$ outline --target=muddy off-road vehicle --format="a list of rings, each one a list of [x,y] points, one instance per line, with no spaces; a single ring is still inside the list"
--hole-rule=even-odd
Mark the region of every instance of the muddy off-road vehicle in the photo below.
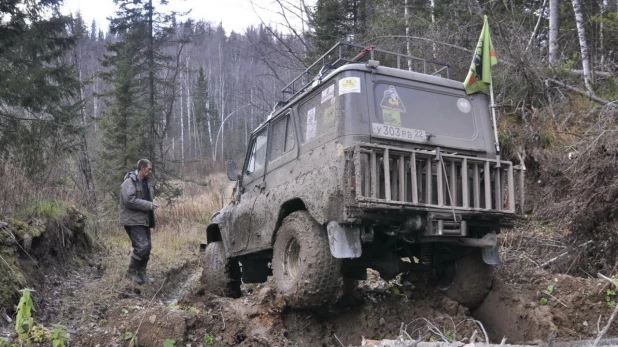
[[[367,279],[367,268],[377,270],[383,279],[389,280],[404,272],[431,272],[437,285],[450,297],[468,307],[478,306],[491,288],[493,265],[499,263],[497,237],[501,227],[509,227],[516,215],[516,168],[509,161],[501,161],[496,152],[487,96],[483,94],[466,95],[461,82],[448,79],[448,65],[376,49],[340,43],[334,47],[282,91],[287,100],[279,103],[268,119],[253,132],[241,173],[237,173],[236,162],[228,161],[228,177],[237,182],[233,202],[214,215],[207,229],[207,243],[202,244],[204,266],[202,282],[207,291],[234,297],[240,296],[240,283],[264,283],[272,274],[278,290],[289,305],[296,307],[316,306],[336,300],[345,284]],[[360,53],[352,58],[344,58],[350,49]],[[408,71],[408,65],[415,65],[421,72]],[[387,62],[397,67],[385,67]]]

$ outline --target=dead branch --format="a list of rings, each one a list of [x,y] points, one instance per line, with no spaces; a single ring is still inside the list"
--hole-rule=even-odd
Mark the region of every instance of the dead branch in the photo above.
[[[593,101],[606,106],[616,107],[616,103],[618,100],[614,101],[611,101],[592,95],[588,92],[578,88],[568,85],[567,84],[557,80],[551,78],[547,78],[548,81],[574,92],[587,97]]]
[[[220,313],[222,319],[223,325],[222,330],[225,330],[226,326],[225,320],[224,317],[222,310],[222,307],[219,307]]]
[[[540,265],[541,268],[545,268],[556,261],[569,253],[569,251],[566,251],[551,259],[545,262]],[[579,245],[577,248],[580,248],[585,246],[588,244],[593,242],[594,241],[590,240],[585,242],[584,243]]]
[[[547,291],[542,291],[542,293],[549,296],[554,299],[559,303],[565,307],[566,308],[568,308],[568,306],[563,302],[559,299],[551,294]]]
[[[612,73],[603,71],[593,71],[593,74],[598,76],[607,77],[611,77],[613,76]],[[571,72],[578,75],[583,75],[583,70],[572,69]]]
[[[0,316],[2,316],[5,320],[9,324],[13,322],[13,321],[10,316],[6,314],[6,309],[2,309],[2,313],[1,311]]]
[[[413,36],[397,35],[382,35],[384,36],[379,36],[374,38],[374,40],[377,40],[383,38],[408,38],[414,40],[422,41],[437,44],[464,51],[470,53],[474,53],[474,51],[460,46],[455,45],[440,41],[438,41],[426,38]]]
[[[337,336],[338,335],[334,334],[335,339],[341,344],[341,346],[345,347],[345,346]]]
[[[537,34],[543,16],[540,15],[538,19],[534,29],[531,35],[525,50],[525,52],[527,52],[532,44],[533,41]],[[546,0],[544,0],[541,6],[540,11],[542,13],[544,12],[546,5]]]
[[[613,311],[604,328],[599,333],[592,346],[594,347],[598,345],[599,342],[602,338],[607,332],[613,321],[618,313],[618,305],[616,305]],[[600,273],[596,274],[605,280],[610,282],[611,283],[618,289],[618,283],[617,283],[613,280],[605,276]]]

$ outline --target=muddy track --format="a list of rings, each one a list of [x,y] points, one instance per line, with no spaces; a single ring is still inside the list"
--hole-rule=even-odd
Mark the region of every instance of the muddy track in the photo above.
[[[122,333],[139,331],[141,345],[158,346],[167,338],[199,345],[204,336],[210,336],[219,346],[324,346],[359,345],[363,338],[375,340],[394,339],[404,331],[414,338],[439,341],[443,338],[465,341],[476,330],[482,331],[474,320],[479,320],[487,331],[491,342],[499,343],[504,336],[511,343],[542,343],[552,336],[559,342],[590,339],[596,337],[596,320],[601,313],[606,319],[610,311],[591,291],[601,289],[602,283],[539,271],[522,274],[522,278],[532,278],[527,283],[505,278],[503,272],[498,271],[492,292],[479,308],[473,312],[447,298],[423,279],[403,285],[397,281],[386,283],[375,277],[361,283],[354,299],[313,310],[289,310],[271,282],[260,285],[243,285],[243,297],[236,299],[224,298],[201,293],[198,289],[200,268],[192,264],[177,273],[171,284],[162,287],[160,299],[150,303],[145,297],[132,297],[113,304],[107,314],[108,324],[80,335],[76,340],[85,345],[96,342],[103,346],[112,345]],[[555,289],[547,304],[540,304],[538,296],[547,283],[553,283]],[[612,327],[607,337],[618,336],[618,328]],[[479,338],[484,339],[483,333],[479,333]]]
[[[463,342],[476,330],[481,330],[475,320],[482,322],[492,342],[497,343],[505,336],[510,343],[542,343],[554,334],[556,341],[571,341],[595,338],[597,321],[601,315],[603,325],[612,310],[604,300],[605,284],[598,280],[587,280],[531,268],[513,268],[509,263],[497,269],[492,290],[485,301],[474,312],[445,297],[428,279],[406,277],[387,283],[379,279],[376,273],[370,272],[368,280],[360,283],[354,298],[347,298],[334,305],[311,310],[291,310],[273,288],[272,280],[263,285],[242,285],[243,296],[237,300],[204,294],[200,289],[201,264],[196,260],[157,276],[154,285],[138,287],[125,286],[110,300],[85,304],[80,299],[82,293],[98,283],[103,271],[94,263],[85,266],[91,270],[65,269],[62,275],[50,274],[44,277],[38,290],[45,295],[39,299],[36,315],[37,322],[45,324],[62,324],[71,334],[75,346],[119,346],[128,345],[121,339],[127,332],[138,333],[141,346],[159,346],[168,338],[184,344],[201,345],[205,336],[212,338],[217,346],[321,346],[360,345],[362,338],[375,340],[393,339],[404,332],[414,338],[427,340],[456,339]],[[607,334],[608,338],[618,336],[618,326],[614,325]],[[11,327],[6,323],[1,333],[11,333]],[[551,295],[546,294],[548,286],[552,286]]]

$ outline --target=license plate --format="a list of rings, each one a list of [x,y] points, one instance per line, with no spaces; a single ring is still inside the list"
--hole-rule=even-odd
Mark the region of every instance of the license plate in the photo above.
[[[378,123],[372,123],[372,136],[378,137],[401,140],[414,141],[419,141],[423,142],[427,141],[427,136],[426,131],[389,125],[386,125]]]

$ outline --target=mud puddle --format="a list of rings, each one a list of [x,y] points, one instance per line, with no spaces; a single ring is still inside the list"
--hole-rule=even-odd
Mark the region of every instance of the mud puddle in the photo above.
[[[202,270],[199,266],[195,268],[190,268],[183,271],[180,276],[173,276],[176,278],[167,279],[168,287],[168,291],[164,295],[160,301],[164,304],[169,305],[174,305],[178,304],[179,300],[186,296],[198,287]]]

